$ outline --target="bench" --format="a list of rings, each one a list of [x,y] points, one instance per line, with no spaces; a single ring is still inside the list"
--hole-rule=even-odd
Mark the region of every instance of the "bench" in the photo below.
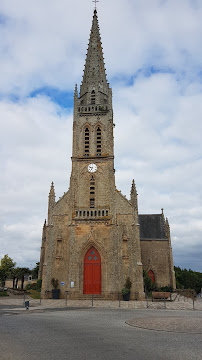
[[[152,303],[154,299],[159,300],[166,300],[170,299],[171,301],[171,293],[169,292],[152,292]]]

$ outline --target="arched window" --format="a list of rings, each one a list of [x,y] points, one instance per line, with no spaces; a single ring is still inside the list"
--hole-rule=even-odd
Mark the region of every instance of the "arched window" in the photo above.
[[[155,277],[154,272],[150,269],[148,272],[148,274],[153,284],[154,282],[155,284]]]
[[[89,156],[89,140],[90,142],[89,135],[89,128],[87,127],[85,128],[84,141],[84,152],[85,156]]]
[[[92,90],[91,95],[91,104],[95,104],[95,92],[96,91]]]
[[[92,176],[90,180],[90,208],[94,208],[95,206],[95,180],[93,176]]]
[[[97,156],[101,156],[101,129],[102,128],[98,127],[96,133],[96,142],[97,152]]]

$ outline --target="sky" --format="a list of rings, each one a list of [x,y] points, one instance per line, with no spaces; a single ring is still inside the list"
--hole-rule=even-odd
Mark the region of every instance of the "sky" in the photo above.
[[[97,5],[98,16],[108,80],[113,92],[115,162],[117,188],[129,198],[132,179],[136,182],[140,214],[158,214],[164,208],[164,214],[169,220],[171,231],[174,265],[202,272],[202,77],[202,0],[100,0]],[[83,72],[94,7],[92,0],[42,0],[1,0],[0,5],[0,205],[0,259],[7,253],[20,266],[33,268],[40,257],[42,227],[47,214],[48,198],[51,182],[55,184],[56,200],[68,190],[71,168],[73,105],[73,93],[76,82],[80,87]]]

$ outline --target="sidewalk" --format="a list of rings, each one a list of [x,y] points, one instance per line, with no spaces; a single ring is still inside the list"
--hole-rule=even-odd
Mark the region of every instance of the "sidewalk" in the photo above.
[[[146,300],[144,301],[122,301],[114,300],[116,301],[108,300],[93,300],[93,307],[112,308],[141,309],[146,309],[147,307],[150,309],[158,309],[179,310],[193,310],[193,300],[179,296],[173,302],[167,301],[157,301],[153,302],[152,303],[150,299],[147,304]],[[29,301],[30,311],[60,308],[73,307],[92,307],[92,300],[67,300],[67,304],[65,299],[57,300],[41,300],[41,305],[39,299],[33,299],[26,295],[25,301]],[[26,311],[24,304],[24,296],[16,296],[10,297],[0,298],[0,307],[7,311]],[[198,310],[202,311],[202,299],[198,299],[194,301],[194,310]]]

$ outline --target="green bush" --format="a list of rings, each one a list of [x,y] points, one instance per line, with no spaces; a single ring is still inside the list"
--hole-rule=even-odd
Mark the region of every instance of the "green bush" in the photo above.
[[[6,291],[2,291],[1,293],[0,291],[0,297],[4,297],[9,296]]]
[[[121,292],[122,290],[122,295],[128,294],[130,291],[132,284],[132,283],[129,277],[126,279],[125,285],[124,283],[124,288],[122,288],[122,289]]]
[[[31,284],[27,284],[25,288],[26,292],[28,290],[31,290]]]
[[[31,286],[31,290],[36,290],[37,284],[38,283],[32,283]]]
[[[59,285],[59,280],[54,278],[54,276],[51,280],[51,283],[54,289],[57,289]]]
[[[173,287],[171,286],[164,286],[166,287],[161,287],[157,290],[164,292],[173,292]]]
[[[42,283],[42,279],[38,279],[36,285],[36,290],[40,292],[41,290]]]

